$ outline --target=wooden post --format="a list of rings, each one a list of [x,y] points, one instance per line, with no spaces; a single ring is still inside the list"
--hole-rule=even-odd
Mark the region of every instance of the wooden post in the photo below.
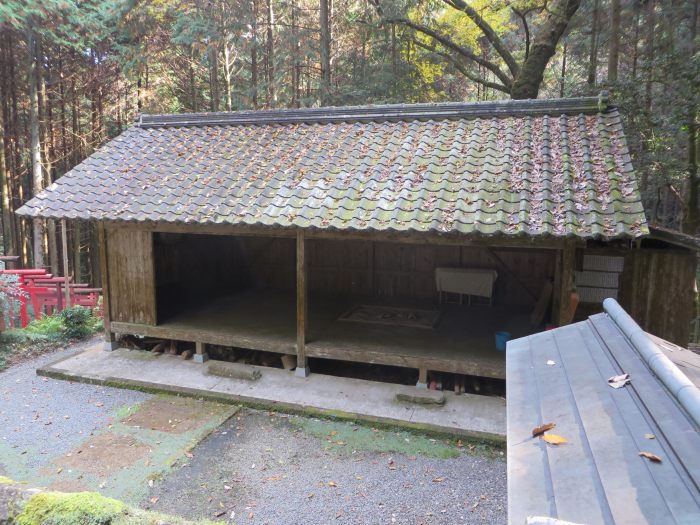
[[[300,230],[297,232],[296,253],[296,296],[297,326],[297,365],[295,373],[296,377],[307,377],[309,373],[308,365],[305,348],[307,340],[308,320],[308,290],[307,269],[306,250],[304,232]]]
[[[61,222],[63,266],[63,272],[65,280],[64,284],[65,302],[65,308],[71,308],[69,280],[68,277],[69,272],[68,265],[68,250],[67,231],[67,227],[66,220],[62,218]]]
[[[116,349],[116,339],[111,330],[111,320],[109,290],[109,282],[107,242],[107,237],[104,224],[99,222],[97,226],[98,232],[98,238],[99,248],[102,292],[103,296],[103,322],[105,333],[105,341],[103,347],[104,351],[111,351]]]
[[[416,387],[421,388],[426,388],[426,390],[428,386],[427,383],[427,378],[428,372],[427,368],[419,368],[419,376],[418,381],[416,385]]]
[[[560,284],[557,292],[559,299],[559,308],[555,320],[557,326],[562,326],[568,324],[572,321],[574,312],[570,312],[571,306],[571,294],[574,288],[574,274],[576,258],[576,244],[574,240],[567,240],[561,252]]]
[[[195,342],[196,348],[196,352],[193,358],[194,361],[198,363],[203,363],[208,360],[209,360],[209,356],[206,352],[206,347],[205,343],[199,342]]]

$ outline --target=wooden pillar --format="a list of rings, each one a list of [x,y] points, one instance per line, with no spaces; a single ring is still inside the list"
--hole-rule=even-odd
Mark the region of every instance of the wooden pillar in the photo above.
[[[561,259],[559,277],[560,283],[557,292],[559,299],[559,307],[555,320],[557,326],[562,326],[568,324],[572,321],[574,312],[570,312],[571,306],[571,294],[574,289],[574,274],[576,259],[576,241],[567,239],[560,254]]]
[[[421,388],[426,388],[428,387],[427,380],[428,372],[427,368],[419,368],[419,374],[418,383],[417,381],[416,387]]]
[[[65,299],[65,308],[71,308],[69,281],[68,254],[67,225],[66,220],[62,218],[61,222],[63,267],[63,275],[65,279],[64,287]]]
[[[193,358],[194,361],[198,363],[203,363],[209,359],[208,355],[206,352],[206,347],[205,343],[199,342],[195,342],[196,348],[196,352]]]
[[[308,325],[308,290],[306,246],[305,244],[304,231],[297,231],[296,252],[296,303],[297,325],[297,365],[295,373],[296,377],[308,377],[309,371],[305,346],[307,341]]]
[[[107,247],[107,235],[103,223],[98,223],[97,227],[98,231],[99,256],[100,260],[100,269],[102,280],[102,289],[103,301],[102,305],[103,311],[103,322],[105,334],[105,340],[103,349],[107,351],[111,351],[116,349],[116,339],[114,334],[111,330],[111,315],[109,289],[108,254]]]

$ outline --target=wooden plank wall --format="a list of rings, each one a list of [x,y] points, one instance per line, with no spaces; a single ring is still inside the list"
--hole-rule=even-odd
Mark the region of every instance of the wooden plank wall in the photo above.
[[[694,286],[697,262],[696,256],[693,252],[680,250],[664,250],[642,249],[628,252],[625,258],[625,266],[622,276],[619,302],[644,330],[681,346],[687,346],[690,334],[690,323],[694,315]]]
[[[494,300],[498,303],[528,309],[532,307],[545,282],[553,277],[555,252],[551,250],[500,249],[492,251],[486,248],[349,241],[307,240],[309,263],[309,288],[312,293],[355,295],[375,295],[380,297],[434,299],[436,295],[434,269],[439,266],[458,267],[495,268],[499,273]],[[258,287],[267,287],[290,290],[294,288],[294,240],[285,239],[240,238],[249,261],[247,267],[251,276],[251,284]]]
[[[553,278],[555,251],[513,248],[493,250],[488,248],[389,243],[350,240],[346,241],[307,239],[309,289],[311,293],[371,296],[400,299],[413,298],[432,300],[436,298],[434,269],[441,266],[456,267],[495,268],[499,273],[495,293],[495,302],[526,310],[531,309],[546,281]],[[218,294],[244,287],[269,288],[290,291],[295,289],[295,267],[296,247],[294,238],[199,235],[156,234],[156,270],[160,295],[167,286],[180,282],[186,274],[198,289]]]
[[[156,321],[156,300],[152,233],[124,228],[111,228],[106,230],[107,252],[107,266],[109,277],[109,284],[110,316],[112,321],[148,324],[154,325]]]

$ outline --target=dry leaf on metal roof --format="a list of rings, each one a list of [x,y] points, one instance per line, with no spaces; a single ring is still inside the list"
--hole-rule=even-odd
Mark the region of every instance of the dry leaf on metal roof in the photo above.
[[[613,388],[618,389],[623,387],[630,382],[630,374],[622,374],[620,375],[614,376],[608,379],[608,384]]]
[[[568,442],[569,441],[565,438],[561,436],[554,434],[546,434],[542,436],[542,439],[548,443],[554,445],[558,445],[563,444]]]
[[[644,451],[641,452],[639,452],[639,456],[646,458],[653,462],[658,463],[662,462],[662,458],[652,453]]]
[[[535,437],[539,436],[550,430],[556,426],[556,423],[550,422],[551,423],[546,423],[537,427],[535,427],[532,431],[532,436]]]
[[[651,440],[655,439],[656,436],[655,435],[650,433],[646,433],[645,435],[644,433],[644,438],[647,439]]]

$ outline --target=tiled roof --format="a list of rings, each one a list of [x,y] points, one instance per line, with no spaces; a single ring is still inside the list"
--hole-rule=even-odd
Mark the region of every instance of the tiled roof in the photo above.
[[[148,116],[104,146],[18,210],[19,215],[71,219],[176,223],[224,224],[347,230],[384,230],[474,234],[541,235],[595,237],[635,237],[649,233],[617,109],[599,105],[598,98],[468,104],[432,104]]]

